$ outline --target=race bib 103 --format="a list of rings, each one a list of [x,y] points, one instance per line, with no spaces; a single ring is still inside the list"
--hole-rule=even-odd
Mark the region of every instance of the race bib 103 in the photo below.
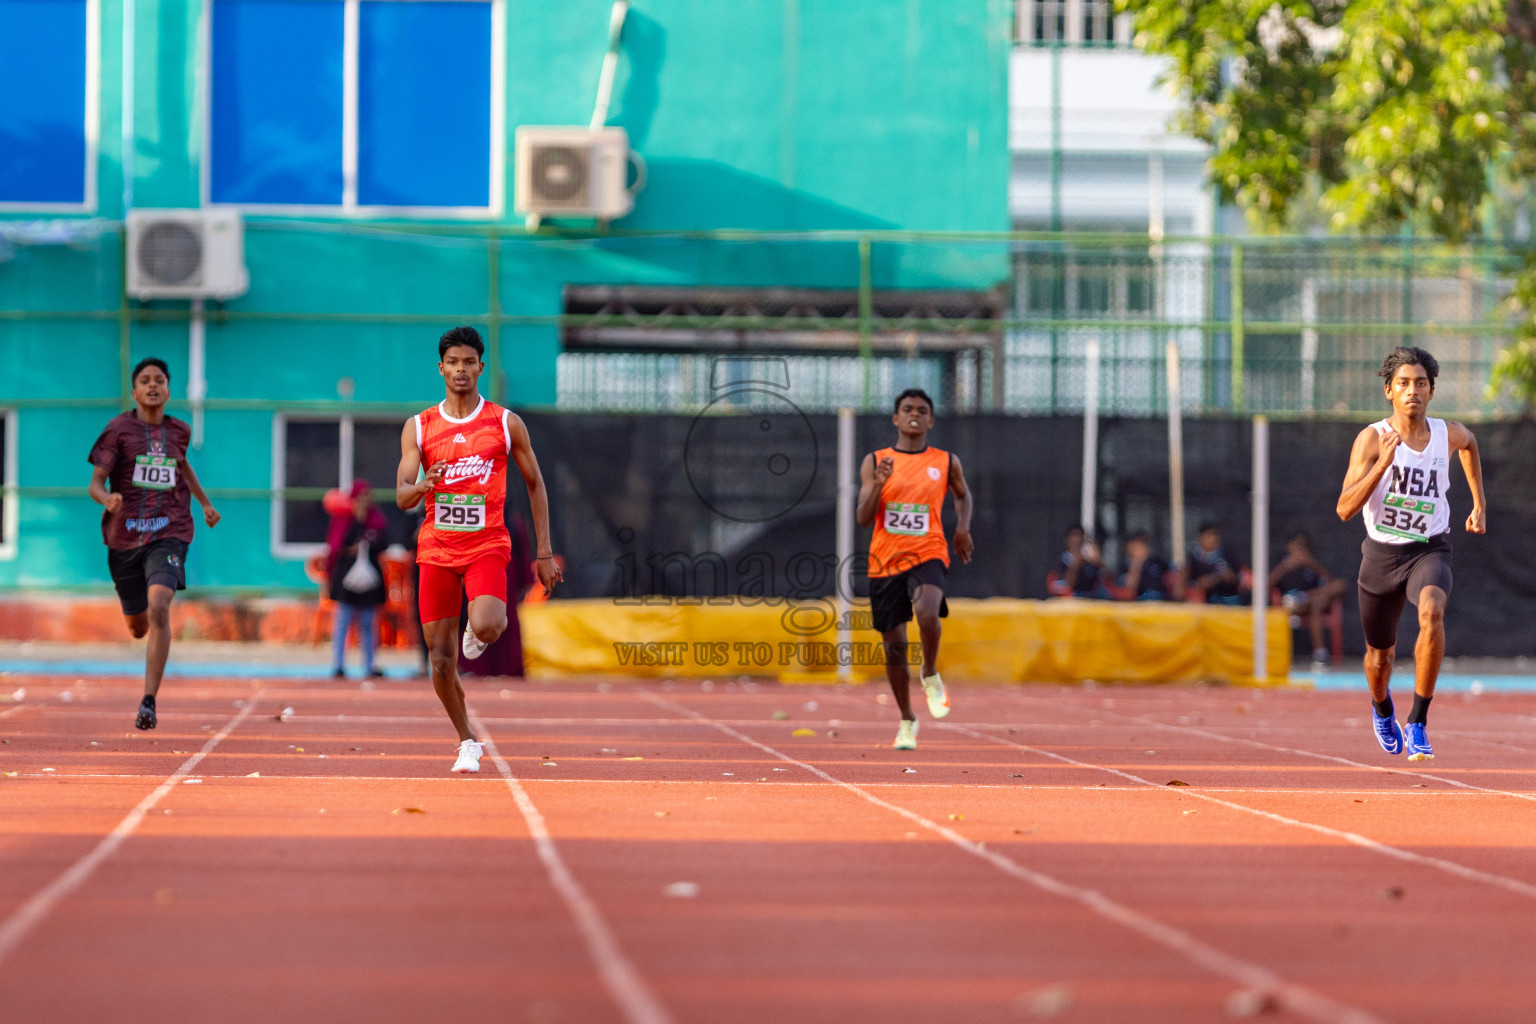
[[[888,502],[885,507],[884,528],[887,533],[910,536],[925,536],[929,531],[930,506],[923,504]]]
[[[136,487],[159,490],[168,490],[175,488],[178,461],[174,458],[163,456],[140,455],[135,457],[131,482]]]
[[[447,494],[439,493],[434,496],[434,525],[437,529],[460,532],[472,532],[482,530],[486,523],[485,495]]]

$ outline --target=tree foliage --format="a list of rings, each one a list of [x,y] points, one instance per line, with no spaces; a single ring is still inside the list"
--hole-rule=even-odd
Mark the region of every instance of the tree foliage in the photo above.
[[[1408,228],[1459,243],[1476,237],[1498,198],[1536,175],[1536,0],[1118,0],[1119,8],[1133,15],[1138,46],[1169,59],[1168,77],[1185,98],[1182,128],[1211,146],[1210,173],[1224,200],[1242,208],[1257,231],[1295,231],[1321,227],[1336,232],[1379,234]],[[1510,301],[1521,339],[1500,360],[1494,384],[1510,384],[1528,400],[1536,398],[1536,262],[1529,262]]]

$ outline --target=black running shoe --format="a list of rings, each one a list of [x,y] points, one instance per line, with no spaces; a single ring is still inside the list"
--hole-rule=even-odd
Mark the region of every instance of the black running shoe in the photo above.
[[[135,726],[141,730],[150,730],[155,728],[157,724],[157,717],[154,697],[146,696],[139,706]]]

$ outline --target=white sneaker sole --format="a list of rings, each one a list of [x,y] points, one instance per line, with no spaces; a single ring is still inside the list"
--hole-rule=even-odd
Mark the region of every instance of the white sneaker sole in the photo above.
[[[488,645],[479,641],[472,632],[466,629],[461,638],[461,651],[467,659],[475,659],[485,652]]]
[[[478,773],[480,769],[478,761],[471,763],[467,763],[463,761],[455,762],[455,764],[451,770],[454,773]]]
[[[1416,762],[1419,761],[1432,761],[1436,756],[1432,753],[1420,753],[1409,754],[1407,760]]]

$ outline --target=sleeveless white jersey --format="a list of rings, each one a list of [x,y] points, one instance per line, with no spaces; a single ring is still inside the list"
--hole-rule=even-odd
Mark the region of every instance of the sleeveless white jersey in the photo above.
[[[1412,450],[1405,441],[1395,448],[1392,464],[1368,499],[1364,511],[1364,519],[1368,536],[1375,541],[1397,545],[1426,541],[1450,530],[1448,429],[1443,419],[1429,418],[1430,440],[1422,452]],[[1392,427],[1388,418],[1372,425],[1379,436]]]

